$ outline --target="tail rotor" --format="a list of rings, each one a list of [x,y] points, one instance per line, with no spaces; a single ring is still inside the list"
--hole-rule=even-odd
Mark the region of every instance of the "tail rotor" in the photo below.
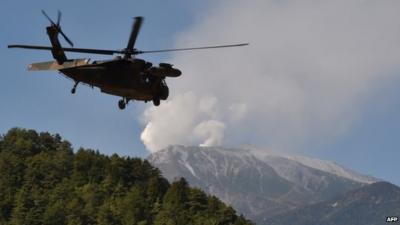
[[[58,9],[57,22],[56,24],[47,14],[44,10],[42,10],[42,14],[50,21],[52,27],[54,27],[57,32],[62,35],[66,42],[72,47],[73,47],[73,43],[65,34],[62,30],[60,24],[61,19],[61,15],[62,15],[60,11]]]

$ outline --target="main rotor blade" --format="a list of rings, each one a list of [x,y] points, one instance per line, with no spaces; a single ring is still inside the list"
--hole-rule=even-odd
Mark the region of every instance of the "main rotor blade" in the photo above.
[[[135,17],[135,21],[132,27],[132,29],[129,40],[127,46],[128,51],[134,49],[134,46],[139,32],[141,27],[141,25],[143,22],[143,17]]]
[[[81,53],[98,54],[109,55],[118,54],[122,54],[126,52],[123,50],[112,50],[96,49],[76,48],[61,48],[61,50],[69,52],[77,52]],[[9,45],[8,48],[22,48],[27,49],[46,50],[53,50],[53,48],[49,46],[44,46],[24,45]]]
[[[165,52],[180,51],[195,50],[208,49],[219,48],[236,47],[245,46],[250,44],[248,43],[242,43],[240,44],[225,45],[211,46],[198,47],[186,48],[166,49],[160,50],[140,51],[135,52],[135,54],[155,53]]]
[[[92,54],[102,54],[106,55],[121,54],[130,54],[134,55],[148,53],[156,53],[163,52],[180,51],[193,50],[206,49],[219,48],[234,47],[245,46],[249,44],[247,43],[243,43],[241,44],[224,45],[214,46],[208,46],[200,47],[188,48],[166,49],[162,50],[140,51],[135,51],[137,50],[130,51],[126,49],[118,50],[93,49],[81,48],[61,48],[60,50],[71,52],[87,53]],[[47,46],[25,45],[8,45],[8,48],[22,48],[26,49],[47,50],[53,50],[53,47]]]

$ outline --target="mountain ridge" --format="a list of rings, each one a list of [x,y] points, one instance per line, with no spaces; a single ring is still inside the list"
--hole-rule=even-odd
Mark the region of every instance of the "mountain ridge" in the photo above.
[[[255,157],[266,158],[270,157],[273,158],[283,158],[295,161],[303,165],[311,168],[320,170],[334,175],[352,180],[362,183],[367,183],[369,184],[383,180],[381,180],[369,175],[364,175],[349,169],[343,167],[335,162],[327,160],[323,160],[304,156],[299,155],[285,154],[279,154],[275,152],[265,152],[264,153],[265,149],[244,147],[238,148],[214,147],[193,146],[175,145],[171,145],[166,148],[156,152],[148,156],[157,155],[161,152],[166,151],[182,149],[189,150],[202,150],[209,151],[207,150],[229,152],[229,154],[237,154],[246,155],[250,154]]]
[[[231,205],[240,212],[257,222],[304,205],[321,202],[345,193],[349,191],[369,184],[378,179],[356,173],[328,161],[314,160],[312,165],[308,164],[306,158],[299,158],[268,153],[260,153],[254,150],[217,147],[197,147],[176,145],[152,154],[148,158],[149,162],[160,169],[168,180],[173,180],[179,177],[185,177],[189,183],[204,190],[210,194],[215,195]],[[326,172],[329,168],[331,172]]]

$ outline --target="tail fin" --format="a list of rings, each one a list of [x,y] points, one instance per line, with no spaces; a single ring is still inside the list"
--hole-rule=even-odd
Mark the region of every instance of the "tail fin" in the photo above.
[[[58,16],[56,24],[49,16],[48,16],[44,10],[42,10],[43,15],[50,21],[51,25],[46,28],[47,32],[48,35],[53,48],[52,50],[52,54],[53,56],[60,65],[64,63],[67,59],[63,49],[58,39],[58,34],[61,34],[68,43],[72,46],[73,46],[73,44],[71,40],[65,35],[61,29],[60,23],[61,17],[61,13],[62,12],[58,11]]]
[[[58,30],[52,25],[53,26],[48,26],[46,29],[52,46],[52,50],[51,51],[54,58],[58,63],[58,64],[62,65],[66,60],[67,62],[67,58],[63,49],[58,39]]]

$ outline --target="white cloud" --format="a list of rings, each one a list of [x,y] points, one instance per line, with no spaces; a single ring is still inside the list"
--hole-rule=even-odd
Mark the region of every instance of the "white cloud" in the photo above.
[[[360,116],[363,104],[368,101],[369,94],[393,78],[393,71],[400,63],[400,1],[353,0],[317,1],[234,0],[232,1],[221,1],[204,13],[200,20],[189,30],[182,33],[177,40],[177,46],[250,42],[250,46],[246,47],[205,51],[176,53],[171,61],[184,72],[181,78],[168,80],[172,90],[172,97],[158,108],[149,107],[145,113],[146,126],[142,134],[142,139],[149,150],[155,151],[170,144],[201,144],[205,145],[220,144],[253,144],[265,147],[284,149],[297,149],[317,140],[321,142],[334,140],[337,136],[345,133]]]

